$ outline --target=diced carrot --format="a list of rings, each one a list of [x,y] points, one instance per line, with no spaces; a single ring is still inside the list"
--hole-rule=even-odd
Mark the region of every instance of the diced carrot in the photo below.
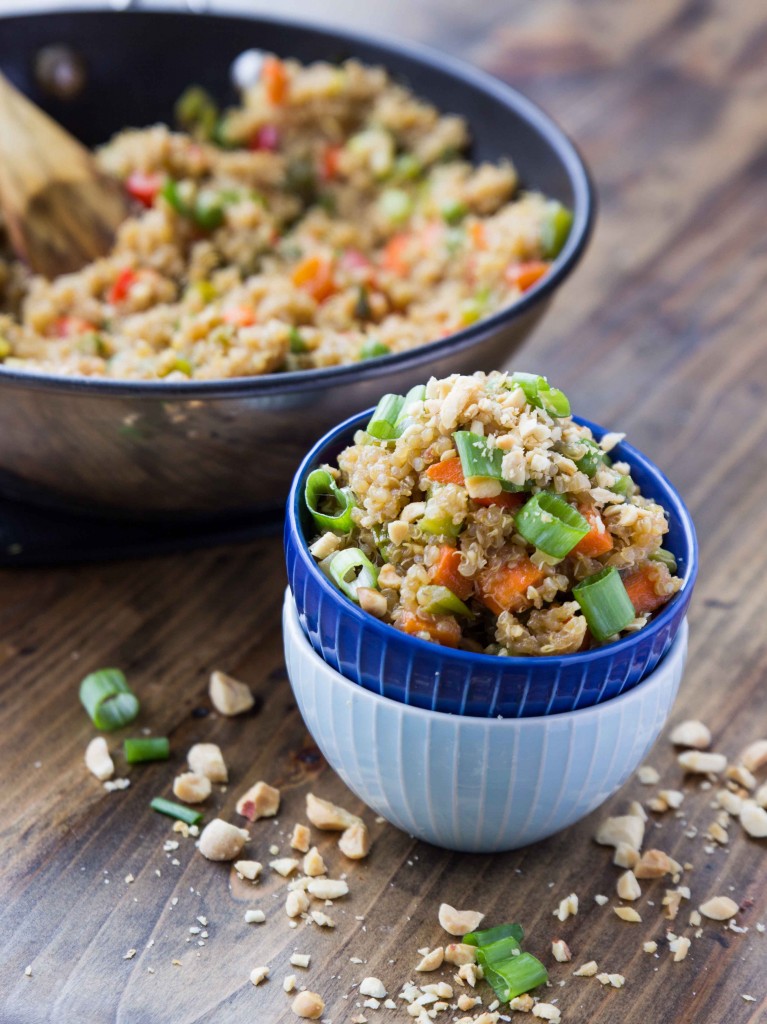
[[[431,465],[426,471],[426,475],[430,481],[445,484],[450,483],[462,486],[465,484],[465,480],[460,459],[456,457]]]
[[[160,174],[135,171],[128,176],[125,182],[126,191],[135,199],[142,203],[147,208],[151,207],[163,183],[163,178]]]
[[[338,145],[329,144],[324,149],[321,156],[321,172],[323,179],[327,181],[335,179],[339,173],[339,165],[342,146]]]
[[[480,600],[497,615],[504,611],[519,612],[530,606],[527,596],[528,587],[540,585],[544,579],[544,573],[528,559],[525,558],[517,562],[483,570],[477,578]]]
[[[289,79],[286,69],[282,61],[275,57],[269,56],[264,59],[262,71],[262,79],[264,84],[266,96],[269,102],[274,105],[280,105],[284,103],[288,93]]]
[[[507,268],[505,276],[509,285],[516,287],[523,293],[530,288],[542,277],[547,273],[550,264],[542,261],[531,261],[525,263],[513,264]]]
[[[469,231],[473,245],[475,249],[482,250],[487,248],[487,237],[484,223],[480,221],[475,221],[470,224]]]
[[[643,615],[654,611],[665,603],[670,595],[660,595],[656,593],[652,574],[649,566],[645,565],[623,577],[624,585],[637,615]]]
[[[59,337],[70,337],[74,335],[96,330],[96,326],[83,318],[78,316],[64,316],[55,321],[53,326],[55,335]]]
[[[481,506],[485,506],[497,505],[509,511],[517,511],[527,499],[528,496],[519,493],[503,491],[494,497],[478,498],[473,499],[476,504]]]
[[[399,233],[390,238],[382,251],[381,262],[385,269],[400,276],[406,276],[409,270],[409,262],[407,258],[407,250],[412,237],[410,233]]]
[[[472,579],[460,573],[459,566],[461,559],[461,552],[451,545],[443,545],[440,549],[438,559],[432,568],[432,580],[434,584],[447,587],[458,597],[465,602],[472,595],[474,587]]]
[[[333,278],[332,266],[330,262],[314,254],[300,262],[294,269],[292,273],[292,279],[294,284],[305,289],[317,302],[322,302],[333,294],[336,290]]]
[[[227,323],[239,327],[245,327],[253,325],[256,319],[254,310],[250,307],[245,305],[239,305],[224,310],[222,316],[223,320]]]
[[[398,625],[403,631],[411,635],[421,632],[427,632],[433,641],[448,647],[457,647],[461,637],[461,628],[454,616],[423,616],[406,610],[399,618]]]
[[[574,549],[574,551],[587,557],[596,558],[612,550],[614,543],[611,535],[606,528],[599,512],[592,506],[582,505],[578,509],[590,525],[590,532],[578,542]]]
[[[107,297],[109,303],[115,305],[123,301],[127,296],[132,286],[136,281],[138,276],[135,270],[131,268],[124,268],[118,275],[115,281],[109,290]]]

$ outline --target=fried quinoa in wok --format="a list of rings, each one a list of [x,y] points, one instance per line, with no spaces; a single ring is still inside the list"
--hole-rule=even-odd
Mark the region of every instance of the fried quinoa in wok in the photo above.
[[[567,238],[572,216],[560,203],[520,187],[512,162],[472,164],[466,159],[470,128],[459,116],[443,115],[379,69],[355,62],[302,64],[266,56],[256,81],[243,92],[241,106],[221,113],[203,90],[191,87],[178,103],[179,132],[162,125],[123,131],[97,153],[101,168],[123,182],[133,206],[109,256],[53,281],[31,277],[9,251],[0,222],[0,366],[43,373],[151,380],[215,379],[326,367],[403,351],[443,338],[510,304],[543,277]]]
[[[640,494],[626,463],[611,461],[609,453],[622,436],[608,433],[597,443],[589,429],[573,421],[566,397],[537,375],[496,373],[433,379],[404,396],[384,395],[368,425],[338,457],[337,466],[322,466],[307,477],[306,502],[320,531],[310,551],[333,582],[363,609],[407,633],[448,646],[501,655],[559,655],[578,651],[642,628],[681,586],[673,556],[661,546],[669,525],[663,507]]]

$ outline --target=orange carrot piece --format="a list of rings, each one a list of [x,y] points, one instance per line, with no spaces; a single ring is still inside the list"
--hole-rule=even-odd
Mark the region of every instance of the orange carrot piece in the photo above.
[[[487,249],[487,237],[484,223],[480,221],[476,221],[470,224],[469,231],[473,245],[475,249],[482,250]]]
[[[288,92],[289,80],[284,63],[275,57],[269,56],[264,59],[262,71],[262,79],[264,84],[266,96],[269,102],[274,105],[280,105],[284,103]]]
[[[53,329],[55,335],[59,337],[70,337],[79,334],[97,330],[96,325],[76,315],[62,316],[54,322]]]
[[[497,615],[504,611],[519,612],[530,606],[527,596],[528,587],[541,585],[545,575],[527,557],[517,562],[483,570],[478,577],[479,597],[486,606]]]
[[[322,152],[321,161],[322,176],[324,180],[333,180],[338,176],[340,155],[343,147],[339,145],[328,144]]]
[[[255,324],[255,312],[251,307],[244,305],[239,305],[225,310],[222,315],[223,320],[227,323],[239,327],[246,327]]]
[[[411,239],[410,233],[399,233],[391,237],[382,250],[381,261],[383,268],[399,276],[406,276],[409,271],[409,262],[407,258],[407,252]]]
[[[542,261],[531,261],[520,264],[512,264],[506,271],[506,279],[509,285],[516,287],[523,293],[532,286],[549,271],[550,264]]]
[[[670,595],[660,595],[656,593],[650,567],[645,565],[623,577],[624,585],[637,615],[643,615],[654,611],[665,603]]]
[[[460,459],[456,457],[440,462],[434,464],[426,470],[426,475],[430,481],[446,484],[450,483],[462,486],[465,484],[465,480]]]
[[[590,532],[578,542],[573,550],[587,557],[596,558],[613,549],[614,543],[611,535],[605,526],[601,516],[597,510],[591,506],[579,505],[578,510],[588,522],[590,527]]]
[[[414,635],[420,632],[427,632],[432,640],[444,646],[457,647],[461,637],[461,627],[453,616],[422,616],[406,610],[399,618],[398,625],[402,630],[410,635]]]
[[[443,545],[440,549],[438,560],[432,568],[432,580],[434,584],[446,587],[462,600],[466,601],[471,597],[474,588],[472,579],[460,573],[459,566],[461,559],[461,552],[451,545]]]
[[[303,288],[318,302],[322,302],[336,292],[331,262],[314,255],[303,260],[293,269],[292,276],[293,283]]]

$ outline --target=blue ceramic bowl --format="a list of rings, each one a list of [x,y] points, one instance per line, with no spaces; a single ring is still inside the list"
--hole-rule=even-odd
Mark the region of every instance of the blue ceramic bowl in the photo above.
[[[627,462],[643,494],[657,500],[669,512],[669,531],[663,545],[674,553],[685,585],[643,630],[610,644],[578,654],[538,657],[499,657],[450,649],[406,634],[362,611],[327,579],[308,550],[308,542],[317,531],[303,501],[306,476],[321,463],[333,463],[340,451],[352,442],[355,431],[364,427],[372,414],[371,410],[345,421],[318,442],[304,460],[294,480],[288,502],[285,530],[285,543],[289,583],[303,627],[316,652],[346,678],[393,700],[427,709],[463,715],[491,717],[524,717],[566,712],[594,705],[625,693],[652,671],[671,645],[688,608],[697,571],[697,542],[690,514],[668,479],[640,451],[623,442],[611,454],[618,460]],[[606,429],[575,416],[600,439]]]
[[[624,695],[596,706],[558,715],[504,720],[457,716],[422,710],[382,697],[346,680],[315,653],[302,630],[294,602],[287,593],[283,614],[285,654],[289,678],[303,719],[329,764],[360,799],[398,828],[435,845],[468,852],[494,852],[517,848],[547,837],[586,816],[616,791],[644,760],[670,713],[683,672],[687,647],[687,627],[684,621],[668,654],[650,676]]]

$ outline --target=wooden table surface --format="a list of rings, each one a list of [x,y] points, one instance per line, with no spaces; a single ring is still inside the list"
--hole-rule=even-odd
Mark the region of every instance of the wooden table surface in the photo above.
[[[248,1022],[273,1024],[294,1019],[280,985],[294,947],[312,954],[301,982],[325,996],[326,1020],[341,1024],[359,1013],[354,985],[365,975],[379,975],[393,992],[411,977],[418,947],[445,941],[435,918],[440,901],[483,909],[495,921],[521,919],[532,949],[550,962],[549,943],[557,931],[570,943],[577,964],[590,959],[628,979],[621,992],[571,975],[572,965],[552,965],[553,991],[568,1024],[767,1021],[767,937],[754,927],[767,919],[766,841],[748,840],[734,823],[729,846],[706,854],[702,837],[685,838],[686,821],[703,831],[712,819],[711,794],[681,778],[666,737],[649,758],[669,786],[685,788],[684,818],[659,817],[654,842],[695,868],[685,874],[694,906],[712,894],[732,895],[741,905],[742,935],[708,923],[682,963],[671,962],[660,912],[663,883],[648,885],[639,906],[644,923],[627,925],[592,901],[598,891],[613,897],[617,870],[591,838],[599,818],[650,792],[632,782],[592,818],[535,847],[495,857],[453,855],[415,842],[388,825],[374,824],[375,845],[369,860],[347,867],[352,895],[333,910],[337,929],[289,928],[275,875],[255,890],[269,920],[259,927],[242,923],[249,896],[225,866],[208,863],[182,837],[177,852],[163,852],[171,824],[148,809],[149,799],[167,788],[189,745],[202,739],[220,743],[230,765],[231,787],[212,801],[220,814],[233,818],[235,797],[247,784],[264,777],[282,789],[280,821],[254,826],[253,855],[265,861],[272,841],[281,847],[310,789],[362,811],[318,754],[292,701],[281,652],[279,610],[285,580],[277,536],[248,546],[131,563],[2,572],[0,576],[0,855],[0,1020],[5,1024]],[[693,510],[700,536],[702,568],[692,610],[689,666],[672,719],[699,716],[713,727],[716,748],[734,757],[746,742],[767,735],[765,531],[767,524],[767,287],[767,10],[756,1],[655,0],[654,4],[500,0],[377,7],[375,26],[409,33],[457,52],[512,82],[544,106],[578,142],[597,179],[601,210],[593,246],[522,355],[522,365],[550,374],[580,411],[622,430],[670,474]],[[172,738],[172,764],[135,767],[128,791],[108,793],[84,769],[83,752],[94,731],[77,702],[77,685],[87,670],[110,664],[122,666],[142,700],[141,725]],[[235,720],[202,715],[209,672],[218,666],[250,682],[259,699],[259,713]],[[551,911],[572,890],[582,897],[580,914],[560,927]],[[255,990],[247,978],[259,963],[270,964],[273,980]],[[379,1010],[369,1020],[410,1020],[403,1011]],[[206,940],[189,934],[199,914],[208,920]],[[642,953],[642,941],[660,939],[659,959]],[[319,843],[336,865],[333,836]],[[684,909],[676,928],[691,935]]]

